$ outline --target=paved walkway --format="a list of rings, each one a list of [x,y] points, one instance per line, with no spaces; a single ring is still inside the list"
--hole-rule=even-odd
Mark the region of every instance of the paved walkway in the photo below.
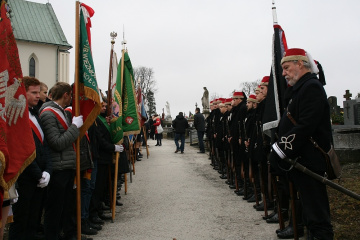
[[[161,147],[155,146],[155,141],[149,140],[150,157],[146,160],[146,151],[142,151],[145,157],[142,161],[135,164],[136,175],[133,176],[133,182],[128,184],[128,194],[124,195],[124,186],[121,191],[122,196],[121,202],[125,205],[116,209],[116,218],[114,223],[106,223],[103,228],[93,239],[110,240],[120,239],[133,240],[155,239],[164,240],[232,239],[230,240],[247,239],[254,240],[277,239],[275,232],[279,225],[275,224],[267,224],[262,218],[263,212],[257,212],[253,209],[252,205],[233,193],[219,176],[217,172],[213,170],[206,154],[196,154],[199,149],[186,145],[184,154],[174,153],[175,147],[173,141],[164,139]]]

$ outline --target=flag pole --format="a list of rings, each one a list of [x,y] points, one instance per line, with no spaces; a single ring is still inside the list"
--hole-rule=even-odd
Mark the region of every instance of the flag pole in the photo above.
[[[112,97],[111,86],[113,74],[112,73],[113,69],[112,67],[113,63],[112,62],[113,54],[114,50],[113,52],[115,41],[116,36],[117,38],[117,34],[116,32],[112,32],[110,33],[111,41],[111,48],[110,57],[109,74],[108,86],[107,103],[108,105],[107,114],[105,115],[109,116],[111,115],[111,111]]]
[[[79,9],[80,4],[79,1],[76,1],[76,13],[75,42],[75,98],[73,99],[75,103],[74,105],[75,107],[75,116],[80,116],[79,95],[79,56],[80,48],[79,50],[80,34],[80,28],[79,30],[80,22],[80,7]],[[77,240],[81,240],[81,197],[80,174],[80,138],[78,137],[76,141],[76,188],[77,210]]]
[[[115,215],[116,203],[117,187],[118,172],[118,168],[119,154],[120,156],[119,152],[116,152],[115,158],[115,162],[114,179],[114,184],[113,193],[112,210],[112,223],[114,223]]]
[[[277,15],[276,11],[275,0],[272,0],[272,9],[273,21],[273,25],[277,25],[278,24]]]
[[[146,135],[147,133],[145,125],[143,127],[144,139],[146,146],[147,158],[148,160],[149,155],[149,151],[147,141],[147,136]]]
[[[108,105],[106,116],[108,116],[108,117],[112,115],[111,107],[112,103],[112,94],[111,87],[113,74],[112,73],[113,69],[112,67],[113,63],[112,62],[113,56],[113,52],[115,41],[117,34],[116,32],[112,32],[110,33],[111,41],[111,50],[110,55],[109,74],[108,86],[107,99],[107,107]],[[114,181],[114,190],[112,193],[111,186],[111,169],[109,164],[109,181],[110,179],[109,186],[109,190],[110,196],[113,196],[112,201],[110,201],[111,205],[112,217],[112,223],[114,222],[115,214],[115,204],[116,198],[115,200],[116,194],[116,185]],[[118,157],[118,153],[116,153],[115,159],[115,163],[117,161]],[[115,174],[116,176],[116,171]]]
[[[116,201],[117,188],[118,170],[119,155],[118,151],[116,154],[115,161],[114,181],[113,192],[112,211],[112,222],[114,222],[115,215]],[[121,86],[123,86],[123,82],[124,64],[124,59],[125,47],[126,41],[123,39],[122,43],[123,47],[122,51],[121,70]],[[110,96],[110,91],[108,92],[108,96]],[[110,81],[110,76],[109,78],[109,83]],[[113,49],[112,47],[112,51],[113,53]],[[111,75],[111,73],[109,72],[110,74],[108,75]],[[113,43],[112,46],[113,48]],[[110,89],[110,87],[108,88]],[[109,102],[109,99],[108,100]]]

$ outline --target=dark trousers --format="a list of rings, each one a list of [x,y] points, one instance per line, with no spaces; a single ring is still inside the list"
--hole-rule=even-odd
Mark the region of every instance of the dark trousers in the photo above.
[[[70,229],[74,229],[73,223],[71,219],[72,217],[71,212],[68,210],[75,204],[73,196],[73,189],[75,173],[75,170],[62,170],[58,171],[55,171],[52,173],[48,188],[48,198],[45,207],[44,227],[45,229],[45,239],[52,239],[57,240],[59,236],[62,225],[65,234],[69,234]]]
[[[97,161],[94,161],[94,167],[92,170],[91,175],[91,179],[83,178],[81,180],[81,219],[88,219],[89,217],[89,212],[90,204],[93,192],[95,188],[96,179],[97,171]]]
[[[300,198],[303,208],[303,220],[304,224],[310,231],[312,235],[318,239],[327,240],[332,240],[334,236],[330,218],[330,213],[329,202],[326,187],[326,185],[303,173],[295,169],[290,172],[290,179],[294,182],[295,188],[299,190],[300,194]],[[323,176],[325,174],[317,173]]]
[[[179,149],[182,153],[184,151],[185,137],[185,133],[176,133],[175,136],[175,144],[178,151]],[[178,144],[179,139],[181,141],[181,145],[179,147],[179,142]]]
[[[204,135],[205,132],[203,131],[197,131],[199,146],[201,152],[204,152],[205,151],[203,139]]]
[[[105,195],[107,191],[109,191],[108,185],[109,171],[109,165],[107,164],[98,164],[97,166],[97,170],[95,186],[91,199],[90,208],[90,217],[95,217],[102,213],[101,202],[105,201]]]
[[[17,240],[33,239],[37,229],[38,225],[37,219],[41,216],[41,206],[44,190],[45,189],[37,187],[38,182],[34,180],[30,179],[24,179],[20,177],[17,182],[18,186],[17,190],[19,195],[18,201],[13,206],[12,204],[14,222],[10,224],[9,235],[9,239],[12,240],[12,239]]]

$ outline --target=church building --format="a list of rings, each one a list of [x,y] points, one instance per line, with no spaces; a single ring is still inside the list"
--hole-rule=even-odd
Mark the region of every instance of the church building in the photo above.
[[[7,0],[11,10],[10,14],[14,35],[17,43],[22,70],[24,76],[30,76],[35,77],[46,84],[50,88],[57,82],[69,82],[69,65],[70,55],[69,51],[72,47],[68,42],[52,7],[50,3],[43,4],[22,0]]]

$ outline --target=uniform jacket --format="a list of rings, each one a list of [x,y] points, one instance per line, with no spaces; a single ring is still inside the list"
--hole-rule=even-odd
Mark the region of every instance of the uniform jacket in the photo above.
[[[196,130],[199,131],[203,131],[204,133],[205,129],[205,119],[203,115],[199,112],[194,115],[194,125]]]
[[[225,112],[224,114],[220,113],[220,117],[219,122],[216,129],[216,145],[219,149],[220,150],[225,150],[225,142],[226,132],[225,121],[227,117],[227,115]]]
[[[53,171],[69,169],[76,169],[76,156],[73,144],[79,135],[79,130],[76,125],[72,124],[71,118],[69,115],[70,113],[66,111],[56,103],[52,101],[43,104],[40,110],[40,112],[47,107],[51,107],[61,112],[65,119],[68,128],[66,131],[54,113],[50,111],[45,111],[40,114],[40,117],[45,137],[48,143],[49,147],[50,160],[52,164]]]
[[[230,128],[231,132],[231,137],[234,139],[231,141],[235,142],[236,141],[237,143],[240,138],[244,139],[244,127],[243,122],[246,116],[247,111],[246,109],[246,105],[245,101],[243,101],[236,106],[232,108],[231,124]]]
[[[330,148],[332,138],[330,118],[330,110],[325,91],[322,85],[315,74],[305,73],[292,88],[291,98],[279,124],[279,139],[272,147],[279,157],[283,158],[287,157],[293,159],[300,157],[298,161],[306,167],[314,171],[325,171],[325,161],[320,151],[315,148],[309,140],[310,136],[318,143],[321,148],[327,152]],[[295,126],[286,115],[288,111],[298,124]]]
[[[38,182],[42,176],[42,172],[45,171],[51,174],[52,171],[51,162],[49,158],[49,151],[47,142],[45,138],[44,139],[42,143],[38,137],[33,130],[33,136],[36,148],[36,157],[32,163],[27,167],[25,169],[19,177],[19,178],[24,179],[38,183]],[[29,107],[29,113],[34,116],[37,120],[41,128],[42,128],[40,118],[39,119],[37,108],[34,108],[30,109]]]
[[[103,165],[109,164],[112,162],[113,154],[115,150],[115,146],[112,142],[110,132],[108,129],[100,119],[99,116],[96,120],[97,132],[98,136],[99,152],[98,164],[105,164]]]
[[[250,139],[250,145],[248,150],[251,152],[253,151],[256,140],[256,133],[255,135],[256,129],[256,122],[255,113],[255,109],[251,109],[249,110],[248,111],[245,120],[245,130],[246,134],[245,139],[246,140]]]
[[[213,130],[213,120],[215,112],[213,109],[210,113],[210,114],[206,119],[207,123],[206,128],[206,133],[209,140],[212,140],[213,138],[214,131]]]

